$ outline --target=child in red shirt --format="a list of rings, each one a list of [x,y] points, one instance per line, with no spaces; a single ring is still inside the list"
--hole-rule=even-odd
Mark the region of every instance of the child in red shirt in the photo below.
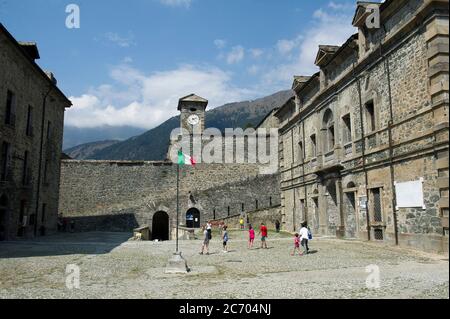
[[[268,249],[266,240],[268,236],[268,230],[266,226],[262,223],[260,228],[261,240],[261,248],[265,248]]]
[[[299,256],[302,256],[302,254],[300,250],[300,236],[297,232],[294,237],[294,249],[292,253],[291,252],[291,256],[294,256],[296,251],[298,252]]]

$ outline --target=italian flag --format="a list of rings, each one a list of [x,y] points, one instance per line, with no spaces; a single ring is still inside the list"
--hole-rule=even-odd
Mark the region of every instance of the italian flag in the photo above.
[[[178,164],[180,165],[184,165],[195,166],[196,164],[195,159],[185,154],[180,150],[178,153]]]

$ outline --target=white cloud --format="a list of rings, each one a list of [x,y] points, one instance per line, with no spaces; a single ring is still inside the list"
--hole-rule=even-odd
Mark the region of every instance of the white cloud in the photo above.
[[[251,75],[255,75],[259,73],[260,69],[260,67],[256,65],[254,65],[250,66],[247,70],[247,72]]]
[[[264,50],[260,49],[250,49],[249,51],[253,58],[258,58],[260,57],[264,54]]]
[[[235,64],[240,62],[244,59],[245,55],[245,49],[241,46],[235,46],[235,48],[234,46],[229,54],[228,53],[227,59],[227,63],[230,64]]]
[[[127,58],[126,56],[123,60],[123,63],[132,63],[133,62],[133,58],[127,56]]]
[[[287,55],[288,54],[295,48],[297,44],[295,40],[279,40],[277,43],[277,48],[279,52],[283,55]]]
[[[264,85],[277,89],[290,86],[293,75],[311,75],[319,70],[314,64],[319,45],[323,44],[328,45],[342,45],[356,30],[351,24],[352,17],[354,12],[346,7],[336,7],[336,10],[328,10],[319,9],[315,11],[313,16],[314,22],[310,28],[301,33],[291,40],[280,40],[276,46],[280,53],[291,53],[282,62],[267,70],[263,78]],[[328,6],[333,6],[332,1]]]
[[[338,3],[334,1],[330,1],[328,4],[328,7],[334,10],[345,10],[354,9],[355,7],[354,3],[348,2]]]
[[[128,36],[122,36],[117,33],[111,32],[109,32],[105,34],[105,38],[109,41],[121,47],[129,47],[135,45],[134,36],[132,33],[129,33]]]
[[[255,97],[258,92],[234,87],[231,83],[231,74],[215,67],[207,66],[202,67],[190,65],[183,65],[173,70],[158,72],[147,75],[128,65],[120,65],[113,68],[110,74],[114,84],[106,84],[90,90],[86,94],[76,97],[69,97],[74,106],[67,111],[66,118],[66,124],[82,128],[89,127],[96,127],[104,125],[118,126],[127,125],[147,129],[153,128],[169,118],[178,114],[177,107],[179,98],[191,93],[195,93],[206,98],[210,101],[209,107],[216,107],[231,101],[240,101]]]
[[[189,8],[192,2],[192,0],[159,0],[161,4],[172,7],[184,7]]]
[[[221,49],[225,48],[227,44],[227,41],[222,39],[217,39],[214,42],[214,46],[215,44],[216,48]]]

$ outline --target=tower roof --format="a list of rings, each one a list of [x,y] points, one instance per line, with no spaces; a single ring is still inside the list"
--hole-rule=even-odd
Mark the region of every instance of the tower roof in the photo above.
[[[180,98],[178,106],[178,110],[181,110],[181,107],[183,103],[189,102],[194,103],[205,104],[205,108],[209,101],[195,94],[191,94],[184,97]]]

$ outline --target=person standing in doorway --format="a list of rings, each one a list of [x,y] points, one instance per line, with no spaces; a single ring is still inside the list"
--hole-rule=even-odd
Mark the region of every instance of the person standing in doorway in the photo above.
[[[300,235],[301,245],[303,248],[303,252],[304,254],[308,254],[309,252],[308,241],[309,243],[309,231],[307,227],[307,223],[305,222],[301,224],[302,228],[300,230]]]
[[[278,220],[276,220],[275,225],[277,234],[278,233],[280,232],[280,221]]]
[[[268,249],[267,244],[268,230],[264,223],[261,223],[260,230],[259,234],[261,235],[261,248],[263,248]]]

